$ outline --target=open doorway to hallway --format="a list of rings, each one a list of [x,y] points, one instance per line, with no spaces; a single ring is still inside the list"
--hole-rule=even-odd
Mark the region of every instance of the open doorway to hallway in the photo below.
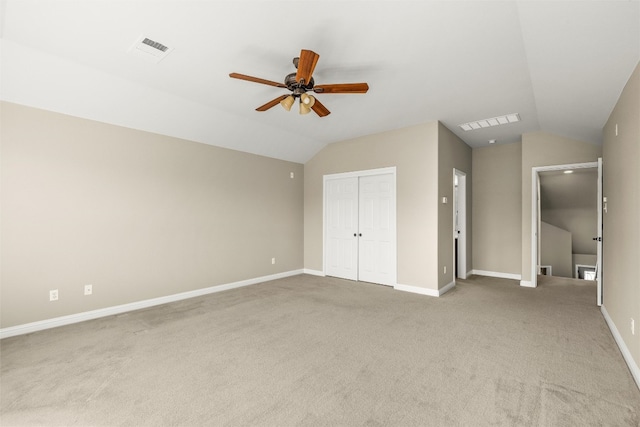
[[[598,162],[540,167],[533,167],[533,174],[532,237],[532,274],[535,286],[539,278],[550,276],[569,280],[596,281],[596,303],[601,306],[602,296],[602,283],[601,279],[602,255],[602,164],[600,159]]]

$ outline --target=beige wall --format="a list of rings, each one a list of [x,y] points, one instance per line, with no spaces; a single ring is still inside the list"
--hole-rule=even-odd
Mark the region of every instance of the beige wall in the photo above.
[[[521,212],[522,202],[521,169],[522,147],[521,143],[495,145],[473,149],[473,268],[481,271],[517,275],[521,275]]]
[[[454,186],[453,169],[458,169],[466,174],[466,205],[467,209],[466,224],[466,272],[472,271],[472,248],[473,242],[472,219],[472,151],[470,147],[439,122],[438,127],[438,260],[438,288],[441,288],[454,281],[455,270],[454,263],[453,233],[454,229],[453,219],[454,215],[453,210],[454,206],[453,199]],[[447,197],[448,204],[442,203],[442,197]],[[447,273],[443,273],[445,265]]]
[[[577,208],[547,209],[541,210],[541,219],[546,222],[568,231],[572,234],[572,253],[583,254],[590,254],[595,255],[597,251],[597,243],[593,239],[597,234],[597,209],[575,207]],[[597,186],[597,179],[592,185]]]
[[[572,241],[572,234],[566,230],[560,228],[545,222],[541,222],[540,265],[552,265],[552,275],[562,277],[573,277],[572,268],[572,255],[571,251]]]
[[[521,236],[522,258],[521,262],[522,280],[526,282],[531,281],[531,236],[532,228],[531,224],[532,172],[532,167],[579,163],[594,162],[602,155],[602,147],[592,144],[542,132],[523,134],[522,145],[522,177],[521,181],[522,187],[522,205]]]
[[[2,102],[1,121],[2,282],[1,327],[6,327],[303,268],[303,165],[271,159]],[[59,289],[59,301],[48,301],[49,289]],[[93,296],[83,296],[84,284],[93,284]],[[276,257],[276,265],[271,265],[271,257]]]
[[[607,199],[607,212],[603,218],[603,261],[604,305],[636,363],[636,368],[640,363],[640,275],[639,270],[640,248],[640,152],[640,65],[638,65],[629,80],[604,128],[604,154],[603,161],[604,185],[603,194]],[[635,318],[635,335],[631,335],[630,318]],[[615,135],[616,124],[618,128],[618,136]]]
[[[438,122],[426,124],[363,137],[328,145],[305,165],[304,206],[304,245],[305,249],[304,264],[306,269],[323,271],[323,175],[396,166],[397,207],[397,283],[433,289],[438,289],[435,273],[437,269],[437,213],[438,183],[437,179],[438,163]]]

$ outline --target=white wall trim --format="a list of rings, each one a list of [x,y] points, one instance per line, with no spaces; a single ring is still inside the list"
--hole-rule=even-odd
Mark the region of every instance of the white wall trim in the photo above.
[[[520,280],[520,286],[524,287],[535,288],[536,286],[530,281]]]
[[[310,269],[305,269],[307,268],[303,269],[303,274],[307,274],[317,276],[325,277],[325,275],[323,271],[316,270]]]
[[[409,285],[395,284],[394,289],[396,290],[414,293],[424,295],[435,297],[439,297],[439,294],[437,290],[426,288],[413,286]]]
[[[442,288],[438,290],[438,296],[442,296],[443,295],[447,292],[454,288],[456,284],[455,280],[446,285]]]
[[[610,330],[613,336],[615,341],[618,346],[629,369],[639,389],[640,389],[640,369],[637,364],[630,352],[618,330],[615,324],[609,315],[604,305],[601,306],[601,311]]]
[[[99,318],[123,313],[168,303],[228,290],[264,282],[292,276],[302,274],[304,270],[300,269],[286,272],[209,287],[161,297],[144,300],[80,313],[14,326],[0,329],[0,339],[39,331]]]
[[[408,285],[396,284],[393,286],[395,290],[403,291],[413,293],[435,297],[439,297],[450,290],[455,286],[455,282],[451,282],[442,288],[438,290]]]
[[[397,167],[393,166],[391,167],[386,167],[374,169],[362,170],[330,174],[323,175],[323,182],[327,180],[335,179],[352,178],[356,178],[364,176],[368,176],[388,174],[396,174]]]
[[[470,274],[472,274],[491,277],[502,278],[516,280],[521,280],[521,274],[505,273],[501,272],[497,272],[473,269]]]

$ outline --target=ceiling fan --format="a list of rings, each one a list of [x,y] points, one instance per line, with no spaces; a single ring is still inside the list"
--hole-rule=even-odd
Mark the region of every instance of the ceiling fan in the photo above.
[[[311,91],[318,94],[361,93],[366,93],[369,88],[367,83],[350,83],[315,85],[312,75],[319,58],[318,54],[310,50],[302,49],[299,57],[292,59],[297,72],[286,75],[283,83],[268,80],[237,73],[230,73],[229,77],[287,89],[292,93],[280,96],[257,108],[256,111],[266,111],[279,103],[289,112],[296,99],[300,101],[300,114],[306,114],[313,110],[318,116],[323,117],[329,115],[330,111],[312,95],[306,94]]]

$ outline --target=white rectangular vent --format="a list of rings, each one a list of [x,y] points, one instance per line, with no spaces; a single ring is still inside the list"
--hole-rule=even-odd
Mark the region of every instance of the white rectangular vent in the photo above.
[[[157,63],[164,59],[173,49],[163,44],[146,37],[140,36],[128,50],[129,53],[135,56],[144,58],[152,62]]]
[[[150,46],[163,52],[166,52],[169,48],[165,46],[160,43],[157,42],[147,38],[143,38],[145,39],[142,42],[142,43]]]
[[[468,131],[496,126],[517,122],[521,120],[519,114],[515,113],[502,116],[470,122],[458,125],[463,131]]]

